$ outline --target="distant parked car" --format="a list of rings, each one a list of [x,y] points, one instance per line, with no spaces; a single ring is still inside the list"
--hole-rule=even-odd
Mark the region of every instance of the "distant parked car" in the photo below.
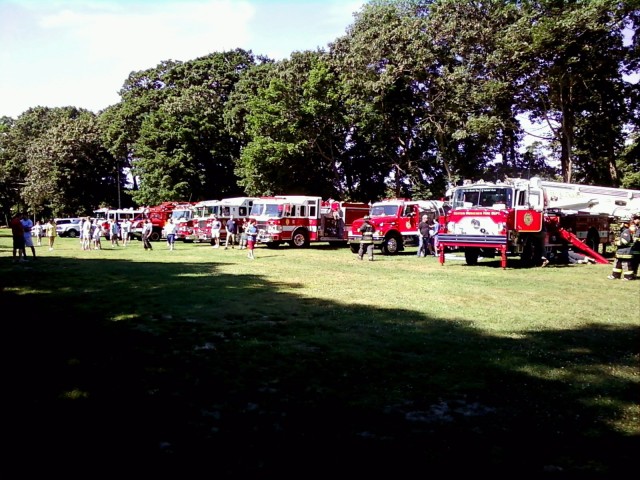
[[[64,237],[76,238],[80,236],[82,219],[80,218],[55,218],[57,236]]]

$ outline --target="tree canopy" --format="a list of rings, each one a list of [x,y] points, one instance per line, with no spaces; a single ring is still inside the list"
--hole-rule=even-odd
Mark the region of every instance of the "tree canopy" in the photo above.
[[[322,50],[293,52],[288,59],[277,61],[239,49],[214,53],[188,61],[165,60],[155,67],[131,73],[120,90],[120,101],[97,114],[78,108],[31,108],[16,119],[0,118],[0,205],[5,216],[20,208],[42,216],[84,214],[101,205],[122,206],[147,205],[173,200],[201,200],[243,195],[304,194],[372,202],[384,196],[441,197],[448,186],[464,179],[542,176],[571,182],[640,188],[639,106],[640,44],[638,29],[640,14],[638,0],[491,0],[371,0],[358,11],[346,32]],[[530,127],[544,126],[545,134],[531,142]]]

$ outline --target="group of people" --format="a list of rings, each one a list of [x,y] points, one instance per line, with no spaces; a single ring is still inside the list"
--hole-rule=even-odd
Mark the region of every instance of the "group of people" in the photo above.
[[[438,247],[438,239],[439,225],[438,221],[426,214],[424,214],[418,226],[418,240],[419,242],[417,254],[418,257],[436,256]],[[363,224],[359,229],[361,236],[358,254],[358,259],[363,260],[365,253],[370,261],[374,261],[374,241],[373,236],[375,229],[370,217],[368,215],[363,218]]]
[[[45,223],[37,221],[35,225],[25,212],[21,214],[17,214],[11,219],[10,226],[12,231],[13,253],[13,262],[23,262],[27,261],[27,246],[31,250],[33,259],[36,259],[36,252],[34,244],[33,235],[36,235],[38,246],[41,246],[42,238],[46,236],[48,239],[49,251],[53,250],[54,242],[57,235],[55,221],[51,219]]]
[[[237,244],[241,250],[248,249],[247,257],[255,260],[254,251],[258,233],[257,224],[256,220],[246,219],[240,226],[233,216],[230,216],[225,225],[226,237],[224,249],[233,248]],[[214,248],[219,248],[221,243],[221,237],[222,223],[215,213],[211,218],[211,237]]]
[[[122,246],[127,246],[130,240],[131,227],[132,223],[130,219],[119,222],[114,219],[110,219],[105,227],[103,220],[96,218],[84,217],[80,224],[80,242],[82,250],[98,250],[102,249],[102,237],[105,236],[110,240],[113,248],[120,246],[120,241],[122,241]]]
[[[431,218],[426,214],[422,216],[422,220],[418,225],[418,240],[419,242],[417,254],[418,257],[437,256],[439,224],[435,218]]]

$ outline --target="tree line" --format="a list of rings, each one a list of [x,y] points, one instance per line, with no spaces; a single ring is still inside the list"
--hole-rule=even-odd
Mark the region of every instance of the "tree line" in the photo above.
[[[295,52],[281,62],[240,49],[213,53],[190,61],[166,60],[153,68],[132,72],[121,86],[119,102],[97,113],[77,107],[51,108],[35,106],[16,118],[0,118],[0,206],[6,218],[17,208],[48,216],[86,215],[99,206],[123,207],[158,204],[163,201],[212,199],[247,195],[304,194],[358,201],[374,201],[382,197],[441,198],[448,186],[466,179],[494,180],[537,175],[569,182],[640,188],[639,96],[640,38],[638,34],[640,0],[372,0],[360,9],[345,34],[322,49]],[[543,125],[548,133],[525,145],[529,124]]]

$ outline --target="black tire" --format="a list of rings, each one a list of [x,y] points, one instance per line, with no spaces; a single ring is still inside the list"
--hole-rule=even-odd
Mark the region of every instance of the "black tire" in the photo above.
[[[474,266],[477,265],[479,256],[480,250],[479,248],[469,247],[465,247],[464,253],[465,255],[466,264],[470,266]]]
[[[295,231],[289,243],[292,247],[299,248],[305,248],[309,246],[309,238],[308,233],[304,230],[299,229]]]
[[[79,232],[75,230],[71,229],[67,231],[67,236],[71,238],[76,238],[79,236]]]
[[[402,243],[402,239],[395,235],[392,235],[386,239],[382,246],[382,250],[383,254],[388,255],[394,255],[401,251],[403,247]]]
[[[153,230],[149,237],[149,240],[152,241],[159,241],[161,238],[161,232],[154,230]]]

